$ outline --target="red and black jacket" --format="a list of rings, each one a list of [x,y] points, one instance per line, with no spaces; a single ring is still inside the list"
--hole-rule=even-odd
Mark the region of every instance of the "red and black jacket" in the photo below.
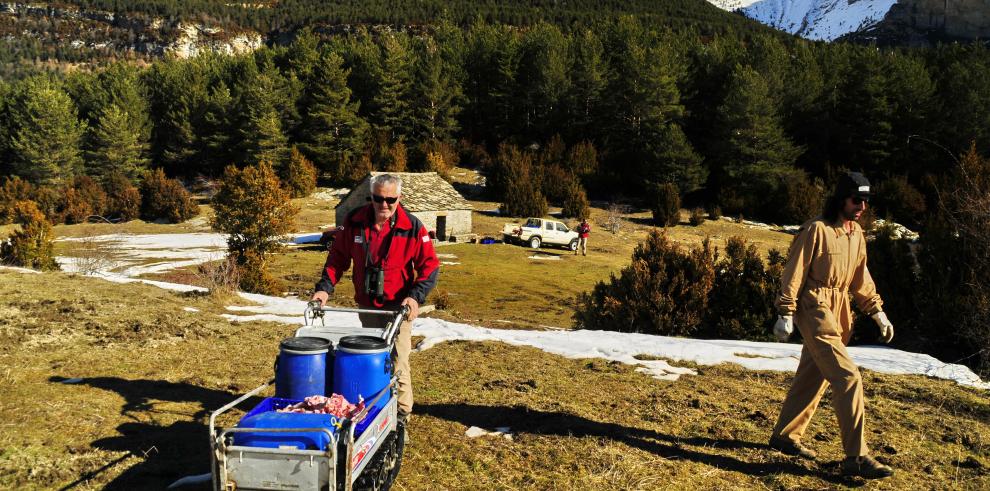
[[[395,306],[407,297],[411,297],[422,305],[436,284],[439,270],[439,262],[427,230],[419,219],[405,211],[401,204],[397,208],[392,219],[389,233],[391,237],[383,242],[389,249],[378,254],[384,273],[384,296],[380,298],[370,298],[365,291],[365,272],[368,253],[364,242],[373,235],[374,215],[373,205],[369,204],[350,213],[343,224],[339,224],[332,247],[328,255],[320,281],[316,285],[316,291],[334,292],[334,287],[353,262],[354,270],[352,275],[355,288],[355,302],[364,307],[374,307]]]

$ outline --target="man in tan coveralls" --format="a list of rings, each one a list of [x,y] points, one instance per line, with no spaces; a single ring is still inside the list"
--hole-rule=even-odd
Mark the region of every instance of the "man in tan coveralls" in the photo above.
[[[869,183],[862,174],[851,172],[840,178],[835,193],[827,202],[822,216],[805,223],[791,245],[782,277],[781,293],[776,303],[780,316],[773,329],[779,340],[786,341],[796,323],[804,343],[798,368],[769,442],[770,446],[787,454],[813,459],[817,453],[799,443],[826,388],[832,385],[832,402],[839,424],[844,451],[847,457],[842,463],[842,474],[867,478],[883,478],[893,474],[893,470],[870,457],[865,440],[864,403],[862,380],[858,368],[851,359],[845,347],[851,336],[853,319],[850,307],[850,294],[860,310],[872,316],[880,327],[881,339],[887,343],[893,338],[893,327],[881,310],[882,303],[867,267],[866,243],[862,229],[857,221],[866,207],[871,192]]]

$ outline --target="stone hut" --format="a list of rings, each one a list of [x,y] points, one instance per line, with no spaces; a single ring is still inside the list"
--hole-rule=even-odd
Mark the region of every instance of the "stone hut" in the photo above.
[[[435,233],[435,239],[442,241],[458,241],[472,233],[472,207],[463,196],[435,172],[417,173],[405,173],[391,172],[402,180],[401,203],[404,208],[422,221],[428,230]],[[368,203],[370,199],[369,179],[386,172],[374,172],[354,186],[335,208],[336,224],[342,224],[349,213],[353,210]]]

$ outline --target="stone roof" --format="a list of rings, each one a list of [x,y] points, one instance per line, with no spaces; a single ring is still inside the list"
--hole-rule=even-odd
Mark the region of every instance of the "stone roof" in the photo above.
[[[401,202],[404,208],[410,212],[450,210],[471,210],[472,206],[468,202],[454,187],[435,172],[409,173],[390,172],[389,174],[399,177],[402,181]],[[357,192],[366,196],[370,195],[368,181],[372,177],[387,173],[385,172],[373,172],[354,187],[340,202],[337,207],[341,206]]]

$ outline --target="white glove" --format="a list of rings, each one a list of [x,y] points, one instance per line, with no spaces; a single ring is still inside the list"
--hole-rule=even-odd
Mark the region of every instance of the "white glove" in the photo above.
[[[793,316],[789,315],[784,316],[779,316],[774,326],[774,333],[778,340],[778,341],[783,342],[787,341],[794,329]]]
[[[894,329],[892,324],[888,319],[884,312],[878,311],[871,316],[880,329],[880,340],[885,343],[889,343],[892,339],[894,335]]]

